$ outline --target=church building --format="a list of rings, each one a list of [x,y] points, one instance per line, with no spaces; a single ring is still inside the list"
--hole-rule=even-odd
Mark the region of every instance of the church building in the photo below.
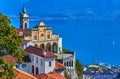
[[[53,32],[52,28],[48,28],[44,22],[40,22],[39,25],[32,27],[34,28],[29,28],[29,16],[25,8],[24,6],[23,9],[21,13],[20,14],[20,27],[21,28],[17,29],[17,33],[20,35],[18,36],[26,40],[32,40],[33,43],[34,41],[35,46],[39,48],[41,48],[48,51],[55,53],[62,53],[62,38],[60,38],[58,34],[53,34]]]

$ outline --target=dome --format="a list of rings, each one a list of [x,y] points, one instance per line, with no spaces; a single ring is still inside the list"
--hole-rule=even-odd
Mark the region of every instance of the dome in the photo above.
[[[40,22],[39,26],[43,26],[41,27],[45,26],[45,23],[44,22]]]

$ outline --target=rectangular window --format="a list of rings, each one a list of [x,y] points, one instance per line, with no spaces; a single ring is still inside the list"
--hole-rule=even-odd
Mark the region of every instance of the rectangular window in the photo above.
[[[26,68],[26,64],[22,64],[22,67],[25,68]]]
[[[52,63],[51,65],[51,60],[49,63],[49,67],[51,67]]]
[[[43,65],[43,62],[41,58],[41,65]]]
[[[34,61],[34,57],[35,56],[31,55],[31,60]]]
[[[38,57],[36,57],[36,63],[38,63]]]
[[[16,65],[16,68],[19,68],[19,65]]]

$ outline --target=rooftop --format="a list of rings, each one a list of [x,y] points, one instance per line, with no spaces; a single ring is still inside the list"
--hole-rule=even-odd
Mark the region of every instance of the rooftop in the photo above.
[[[14,57],[10,55],[4,55],[3,57],[7,62],[8,63],[12,64],[10,63],[16,63],[17,62],[17,58]]]
[[[22,40],[22,45],[24,45],[29,42],[31,41],[29,40]]]
[[[28,73],[23,71],[16,68],[14,68],[15,74],[16,75],[14,79],[38,79],[30,74],[28,74]]]
[[[64,65],[58,62],[55,62],[55,70],[58,70],[65,69]]]
[[[39,74],[34,77],[37,77],[39,79],[67,79],[65,77],[57,73],[49,72],[51,73],[45,74]]]
[[[25,51],[29,53],[34,54],[38,56],[40,56],[46,58],[57,58],[55,57],[57,56],[52,53],[48,51],[44,51],[43,49],[35,47],[36,46],[30,46],[26,48]],[[45,56],[44,54],[45,52]]]

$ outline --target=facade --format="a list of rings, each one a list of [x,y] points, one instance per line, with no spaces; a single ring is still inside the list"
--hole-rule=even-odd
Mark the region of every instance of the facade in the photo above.
[[[75,52],[65,52],[61,54],[56,54],[58,57],[59,62],[60,62],[65,66],[68,71],[68,72],[71,77],[71,79],[78,79],[78,77],[76,71],[76,67],[75,63],[76,65],[75,61],[76,63]]]
[[[31,29],[17,29],[17,31],[20,37],[24,38],[26,40],[30,40],[34,43],[36,47],[41,48],[48,51],[55,53],[62,53],[62,38],[59,37],[59,35],[55,34],[52,33],[52,29],[46,27],[46,26],[43,22],[39,22],[41,23],[37,26]]]
[[[45,51],[44,50],[33,46],[30,46],[25,49],[25,50],[28,54],[31,60],[31,69],[30,67],[31,71],[30,73],[34,75],[40,74],[43,73],[54,72],[55,64],[55,60],[56,56],[52,53]]]
[[[40,22],[40,24],[32,28],[29,28],[29,16],[24,6],[23,9],[21,13],[20,14],[20,29],[17,29],[17,31],[19,35],[19,37],[21,37],[25,39],[26,40],[32,40],[34,42],[35,46],[51,52],[56,53],[62,53],[62,38],[60,38],[58,34],[53,34],[52,29],[53,28],[48,28],[45,24],[44,22]]]

